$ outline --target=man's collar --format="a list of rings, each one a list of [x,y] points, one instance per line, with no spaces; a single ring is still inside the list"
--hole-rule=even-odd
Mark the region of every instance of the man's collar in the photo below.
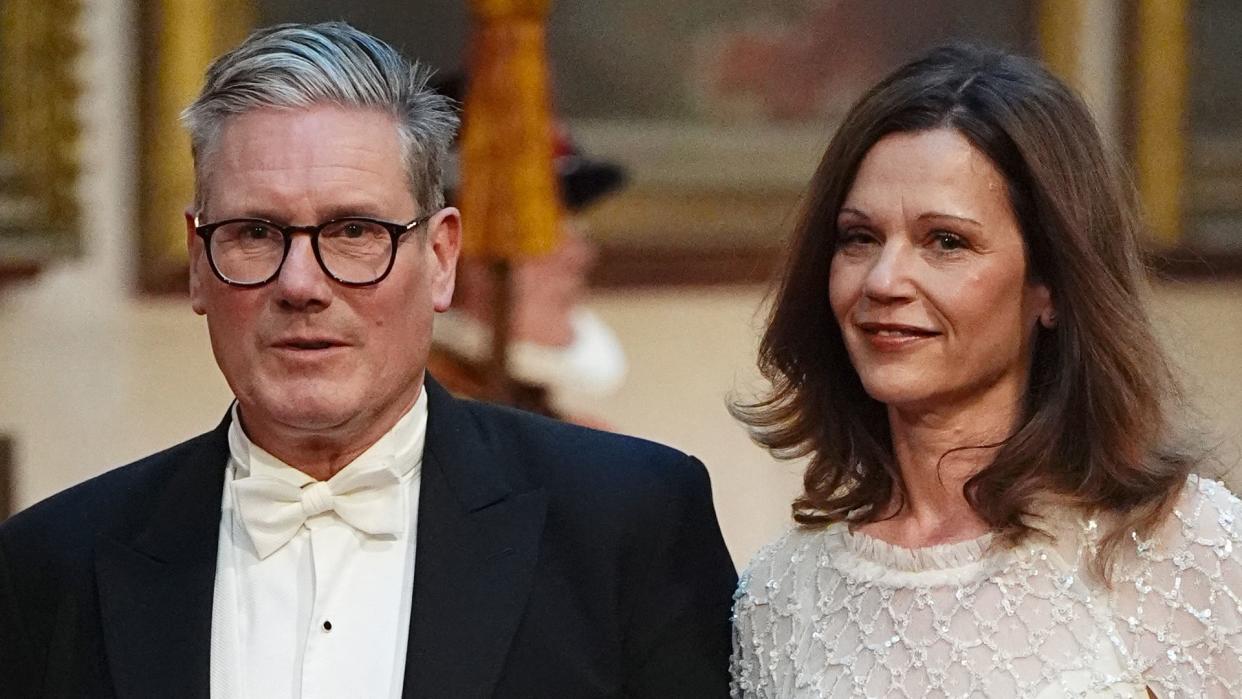
[[[413,406],[381,438],[340,470],[368,470],[382,464],[400,478],[406,478],[421,462],[425,443],[428,412],[427,392],[424,386]],[[242,428],[237,401],[230,410],[232,420],[228,434],[230,454],[236,469],[236,477],[255,475],[275,477],[301,486],[315,480],[291,464],[287,464],[252,441]]]

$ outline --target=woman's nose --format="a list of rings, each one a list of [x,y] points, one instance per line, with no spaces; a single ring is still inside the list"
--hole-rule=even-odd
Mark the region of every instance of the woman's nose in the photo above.
[[[876,300],[886,300],[906,298],[913,294],[913,288],[910,277],[914,261],[914,251],[900,239],[890,238],[879,250],[864,280],[864,292],[867,296]]]

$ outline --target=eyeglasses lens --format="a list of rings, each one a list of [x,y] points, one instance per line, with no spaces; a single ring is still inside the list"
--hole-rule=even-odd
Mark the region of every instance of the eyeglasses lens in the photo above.
[[[342,282],[362,284],[373,282],[383,274],[391,262],[392,250],[392,236],[384,226],[372,221],[345,219],[324,226],[318,236],[319,257],[327,272]],[[243,284],[257,284],[273,277],[281,266],[285,251],[284,233],[272,224],[254,220],[229,222],[216,229],[211,236],[212,259],[221,275],[233,282]]]

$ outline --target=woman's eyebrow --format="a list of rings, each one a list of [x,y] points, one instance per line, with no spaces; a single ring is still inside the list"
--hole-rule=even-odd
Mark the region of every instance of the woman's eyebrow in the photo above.
[[[975,226],[983,226],[980,222],[972,218],[964,216],[938,212],[927,212],[917,217],[920,221],[932,219],[949,219],[971,224]]]

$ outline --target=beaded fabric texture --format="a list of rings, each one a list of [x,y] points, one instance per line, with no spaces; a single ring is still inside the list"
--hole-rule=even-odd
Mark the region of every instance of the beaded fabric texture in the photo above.
[[[1169,519],[1147,540],[1134,536],[1113,570],[1111,590],[1088,571],[1104,527],[1071,511],[1057,511],[1039,523],[1053,538],[1034,536],[1016,548],[992,547],[990,538],[913,550],[896,547],[836,524],[817,530],[795,529],[761,551],[743,576],[736,596],[732,696],[740,698],[887,697],[1147,697],[1147,687],[1158,697],[1242,697],[1242,502],[1218,482],[1191,476]]]

